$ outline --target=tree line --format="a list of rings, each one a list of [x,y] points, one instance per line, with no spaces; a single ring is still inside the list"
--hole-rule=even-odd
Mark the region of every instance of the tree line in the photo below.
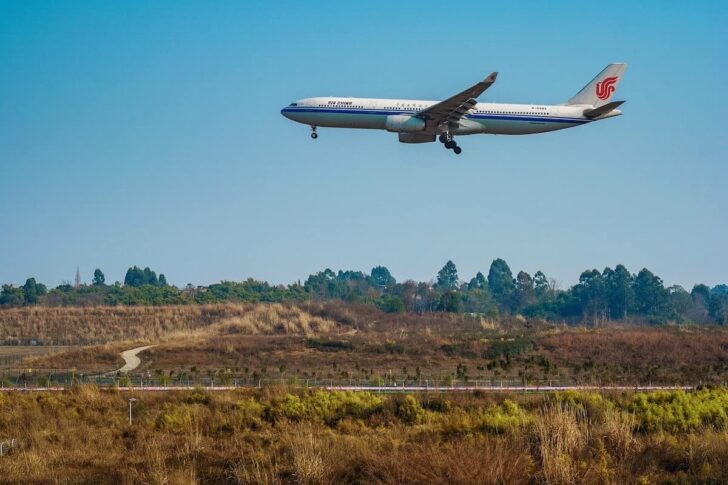
[[[377,266],[368,273],[348,270],[335,272],[329,269],[312,274],[302,283],[298,282],[288,285],[275,285],[252,279],[239,282],[225,281],[207,286],[188,285],[180,288],[168,284],[165,276],[150,269],[133,266],[127,270],[124,281],[108,285],[101,269],[94,270],[92,284],[73,285],[65,283],[51,290],[31,277],[21,286],[3,285],[0,294],[0,306],[46,305],[51,306],[201,304],[227,302],[277,302],[317,300],[339,300],[374,305],[389,313],[410,312],[415,313],[438,312],[466,313],[490,316],[519,315],[549,320],[596,325],[608,321],[637,321],[656,324],[668,322],[710,324],[728,324],[728,285],[718,285],[712,288],[702,284],[695,285],[689,292],[681,286],[665,286],[661,278],[645,268],[634,274],[621,264],[601,271],[592,268],[581,273],[577,284],[563,290],[541,271],[531,274],[520,270],[515,276],[504,259],[494,259],[486,275],[479,272],[469,280],[460,279],[455,263],[448,261],[430,282],[419,282],[408,280],[399,283],[385,266]]]

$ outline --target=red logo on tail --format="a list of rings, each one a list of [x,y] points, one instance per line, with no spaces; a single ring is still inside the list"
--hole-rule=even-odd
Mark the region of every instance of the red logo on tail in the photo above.
[[[609,98],[615,90],[615,85],[618,79],[619,78],[615,76],[605,78],[603,81],[596,83],[596,94],[598,98],[603,100]]]

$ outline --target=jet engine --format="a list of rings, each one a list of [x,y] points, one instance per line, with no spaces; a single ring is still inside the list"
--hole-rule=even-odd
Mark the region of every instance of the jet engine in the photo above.
[[[425,121],[417,117],[406,115],[391,115],[386,118],[385,125],[386,131],[401,133],[410,133],[422,131],[425,129],[426,125]]]

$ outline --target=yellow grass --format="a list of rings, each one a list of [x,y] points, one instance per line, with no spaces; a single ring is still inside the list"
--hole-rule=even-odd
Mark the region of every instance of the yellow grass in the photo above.
[[[153,307],[98,307],[84,308],[62,307],[29,307],[4,309],[0,310],[0,342],[11,343],[23,343],[32,339],[46,345],[54,344],[71,345],[104,343],[118,341],[133,341],[156,342],[177,337],[181,335],[240,334],[274,334],[278,333],[305,334],[328,331],[337,325],[331,320],[313,315],[299,307],[276,304],[251,304],[200,305]]]

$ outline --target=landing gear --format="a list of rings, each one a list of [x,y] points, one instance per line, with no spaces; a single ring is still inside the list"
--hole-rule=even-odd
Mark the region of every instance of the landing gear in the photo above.
[[[316,126],[311,126],[311,135],[310,135],[312,139],[317,139],[318,136],[316,130]]]
[[[458,155],[462,152],[462,148],[457,145],[452,136],[448,131],[447,133],[443,133],[439,135],[439,141],[444,145],[446,149],[453,149],[454,153]]]

